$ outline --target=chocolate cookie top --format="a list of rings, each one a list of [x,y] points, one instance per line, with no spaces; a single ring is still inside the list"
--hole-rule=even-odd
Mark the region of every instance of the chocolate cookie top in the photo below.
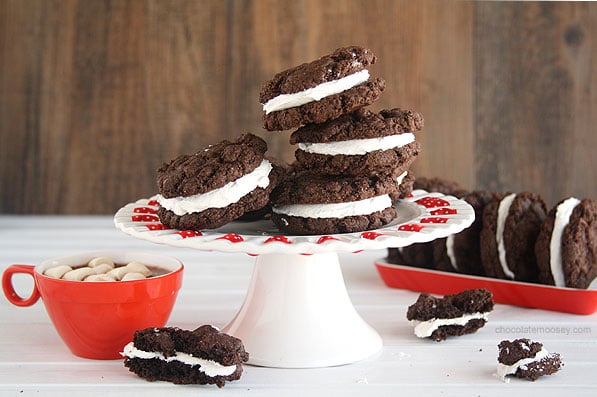
[[[367,139],[418,131],[422,129],[424,124],[422,115],[416,111],[396,109],[383,110],[378,113],[373,112],[365,109],[361,109],[333,120],[320,124],[311,124],[301,127],[292,134],[290,138],[290,143],[295,144],[303,142],[310,143],[325,143],[358,139]]]
[[[134,346],[138,349],[149,352],[161,352],[166,358],[174,355],[178,352],[183,352],[198,357],[215,361],[225,366],[237,364],[248,361],[248,354],[245,350],[241,340],[230,335],[220,332],[215,328],[209,325],[204,325],[192,331],[172,327],[156,328],[151,328],[135,331],[133,339]]]
[[[525,338],[520,338],[512,341],[506,340],[500,342],[498,346],[499,351],[498,356],[498,376],[505,380],[505,376],[512,375],[519,378],[526,378],[533,381],[544,375],[550,375],[560,370],[562,366],[561,358],[558,353],[550,353],[546,351],[541,343]]]
[[[302,172],[284,181],[275,189],[271,196],[271,200],[274,205],[340,203],[358,201],[387,194],[393,194],[399,190],[399,186],[395,178],[390,175],[364,176],[347,177],[341,176],[316,175],[307,172]]]
[[[493,308],[494,304],[491,292],[485,289],[472,289],[470,290],[465,290],[457,294],[446,295],[442,298],[435,297],[428,294],[421,294],[415,303],[408,308],[407,313],[407,319],[412,320],[425,321],[435,319],[446,319],[460,317],[466,314],[490,312]]]
[[[498,362],[507,365],[512,365],[524,358],[533,358],[542,349],[543,345],[538,342],[534,342],[526,338],[522,338],[511,341],[505,340],[500,342],[498,346],[499,350],[498,358]]]
[[[259,99],[262,104],[275,97],[282,94],[290,94],[305,90],[326,82],[336,80],[365,69],[376,61],[375,55],[367,48],[355,46],[336,49],[332,54],[326,55],[317,60],[288,69],[277,74],[270,80],[263,85],[259,95]]]
[[[158,176],[157,180],[159,191],[165,198],[184,197],[207,192],[214,189],[219,188],[251,172],[260,165],[268,146],[264,140],[252,134],[244,134],[234,141],[225,140],[215,145],[208,146],[191,155],[182,155],[161,166],[158,170]]]

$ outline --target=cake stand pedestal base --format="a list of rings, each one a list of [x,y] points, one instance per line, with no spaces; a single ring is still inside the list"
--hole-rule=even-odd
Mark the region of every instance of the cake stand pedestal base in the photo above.
[[[265,254],[257,257],[250,284],[243,304],[234,318],[222,331],[241,339],[250,355],[249,364],[268,367],[289,368],[308,368],[334,366],[352,363],[373,355],[382,348],[382,340],[378,333],[364,321],[356,311],[347,293],[337,253],[319,253],[310,255],[292,254]]]

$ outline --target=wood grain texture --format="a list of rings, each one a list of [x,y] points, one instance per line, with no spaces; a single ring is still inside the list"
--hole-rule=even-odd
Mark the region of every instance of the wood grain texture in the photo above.
[[[480,187],[503,191],[533,191],[542,194],[550,206],[568,196],[597,198],[597,168],[591,153],[597,148],[597,136],[593,130],[597,122],[596,101],[597,64],[592,58],[596,48],[597,32],[597,8],[591,3],[522,3],[512,4],[481,2],[475,4],[475,111],[476,141],[475,154],[476,178]]]
[[[340,46],[356,44],[370,47],[379,57],[371,75],[384,77],[388,86],[373,110],[398,107],[421,111],[427,124],[419,136],[424,148],[414,167],[415,175],[446,177],[471,188],[540,192],[551,205],[564,196],[597,197],[597,177],[592,152],[597,148],[595,107],[597,99],[597,64],[591,56],[597,52],[597,6],[593,3],[519,3],[368,0],[303,1],[133,0],[0,0],[0,213],[110,214],[127,202],[156,193],[155,168],[175,156],[250,131],[267,139],[270,155],[291,162],[294,149],[288,142],[290,132],[268,133],[261,128],[262,110],[257,98],[262,83],[281,70],[317,58]]]

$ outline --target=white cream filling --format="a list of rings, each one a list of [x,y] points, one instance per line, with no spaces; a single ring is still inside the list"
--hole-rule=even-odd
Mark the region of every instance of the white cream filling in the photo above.
[[[290,94],[281,94],[269,100],[262,106],[266,114],[273,112],[299,106],[308,103],[321,100],[322,98],[340,93],[369,80],[369,71],[365,69],[360,71],[336,80],[323,83],[311,88],[298,92]]]
[[[389,195],[383,195],[375,197],[353,202],[322,204],[295,204],[276,206],[271,210],[275,213],[290,216],[308,218],[342,218],[350,216],[366,215],[383,210],[392,206],[392,201]]]
[[[199,212],[212,208],[223,208],[238,201],[243,197],[259,187],[264,189],[270,184],[269,174],[272,169],[271,163],[264,159],[260,165],[250,173],[228,183],[222,187],[205,193],[184,197],[165,198],[161,195],[157,195],[157,200],[161,206],[171,211],[180,216],[185,214]]]
[[[415,141],[415,135],[409,132],[407,133],[398,134],[383,137],[332,142],[326,143],[299,143],[298,148],[303,151],[310,153],[328,155],[364,155],[371,152],[388,150],[402,147]]]
[[[538,362],[544,358],[549,356],[549,352],[543,347],[534,357],[530,358],[525,358],[518,361],[511,365],[506,365],[498,362],[497,369],[497,374],[503,381],[507,377],[505,376],[515,374],[518,368],[522,366],[530,364],[534,362]]]
[[[447,236],[446,241],[446,243],[445,241],[447,255],[453,268],[457,271],[459,270],[455,255],[454,248],[454,234]]]
[[[564,201],[557,207],[555,216],[553,229],[550,244],[550,269],[555,282],[555,286],[560,287],[565,287],[566,285],[565,277],[562,264],[561,240],[564,229],[568,224],[572,213],[574,209],[581,201],[572,197]]]
[[[226,366],[212,360],[202,359],[186,353],[178,352],[174,356],[165,357],[161,352],[149,352],[137,349],[131,341],[125,346],[121,355],[131,358],[150,359],[157,358],[165,362],[178,361],[191,366],[199,366],[198,370],[210,377],[221,376],[226,376],[235,372],[237,367],[236,365]]]
[[[430,337],[435,330],[442,326],[454,325],[458,325],[463,326],[469,321],[473,319],[483,319],[487,321],[488,314],[486,313],[477,312],[477,313],[466,314],[460,317],[444,319],[438,318],[433,319],[425,321],[421,321],[413,320],[412,323],[415,324],[414,332],[417,337],[421,338]]]
[[[407,176],[408,172],[409,171],[406,171],[404,172],[400,175],[397,177],[397,181],[398,185],[401,185],[405,177]]]
[[[498,209],[496,235],[496,240],[498,248],[498,253],[499,261],[501,265],[503,271],[508,278],[513,279],[515,278],[515,276],[508,266],[506,258],[506,252],[504,242],[504,232],[505,222],[509,212],[510,207],[516,195],[517,194],[513,193],[504,198],[500,201]]]

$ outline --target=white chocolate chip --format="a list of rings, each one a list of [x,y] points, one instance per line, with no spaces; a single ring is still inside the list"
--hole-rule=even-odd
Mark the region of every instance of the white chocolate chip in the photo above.
[[[104,274],[109,272],[114,268],[109,265],[110,264],[103,263],[91,268],[94,270],[95,274]]]
[[[104,257],[96,257],[89,261],[88,266],[91,267],[95,267],[100,265],[105,264],[109,265],[112,270],[115,266],[114,263],[110,258]]]
[[[85,282],[112,282],[116,281],[115,279],[106,274],[92,274],[84,279]]]
[[[121,280],[124,276],[124,275],[130,271],[130,270],[125,267],[127,266],[123,266],[121,267],[117,267],[108,272],[107,274],[112,277],[116,280]]]
[[[44,271],[44,275],[54,278],[59,279],[63,277],[66,273],[71,271],[73,270],[70,266],[66,265],[61,265],[53,267],[52,267]]]
[[[127,281],[144,279],[146,278],[142,273],[134,272],[128,272],[130,273],[126,273],[121,280],[122,281]]]
[[[70,271],[66,273],[63,275],[63,279],[73,281],[81,281],[91,274],[95,274],[94,270],[92,268],[88,267],[81,267],[83,268],[78,268]]]
[[[152,271],[148,269],[145,265],[139,262],[131,262],[126,265],[130,272],[135,272],[143,274],[146,278],[152,275]]]

